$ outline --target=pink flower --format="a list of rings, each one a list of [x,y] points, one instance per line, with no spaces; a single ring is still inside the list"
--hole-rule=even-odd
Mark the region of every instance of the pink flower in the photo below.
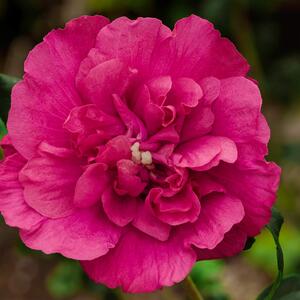
[[[257,235],[270,218],[270,209],[274,203],[281,170],[276,165],[265,161],[270,133],[269,128],[261,112],[261,96],[257,85],[246,77],[249,66],[230,41],[221,37],[209,22],[196,16],[180,19],[172,31],[155,18],[139,18],[133,21],[123,17],[112,22],[101,16],[89,17],[85,16],[71,21],[62,29],[52,31],[31,52],[26,60],[24,79],[14,87],[8,123],[9,136],[2,143],[6,157],[0,167],[0,210],[8,225],[20,228],[21,239],[28,247],[48,253],[60,253],[69,258],[81,261],[83,268],[92,279],[113,288],[119,286],[127,292],[147,292],[179,282],[187,276],[196,260],[233,256],[242,250],[248,237]]]

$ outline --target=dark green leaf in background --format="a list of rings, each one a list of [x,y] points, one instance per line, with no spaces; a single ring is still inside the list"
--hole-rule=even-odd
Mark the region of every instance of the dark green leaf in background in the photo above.
[[[11,91],[13,86],[17,83],[19,79],[9,76],[2,74],[0,74],[0,118],[5,121],[7,120],[7,116],[10,106]]]
[[[3,136],[7,134],[7,132],[6,127],[4,123],[0,118],[0,141],[3,137]]]
[[[283,217],[282,216],[278,210],[274,207],[272,209],[272,217],[270,222],[267,226],[268,229],[271,233],[274,239],[274,241],[276,245],[277,257],[278,275],[276,279],[272,285],[265,290],[258,296],[257,300],[271,300],[275,299],[274,296],[278,290],[281,284],[283,275],[284,265],[284,260],[283,253],[279,240],[279,236],[282,225],[284,221]]]
[[[272,298],[272,300],[300,300],[300,275],[291,275],[283,279],[278,289]],[[272,287],[272,285],[265,290],[261,296],[266,296],[270,291]],[[263,299],[265,298],[260,298]]]
[[[62,299],[76,295],[83,287],[83,273],[79,263],[72,261],[62,261],[56,265],[50,274],[47,280],[47,287],[48,291],[53,298],[58,299]]]
[[[3,121],[0,119],[0,142],[1,140],[2,139],[4,135],[6,135],[7,132],[6,127]],[[0,150],[0,161],[3,157],[3,153],[1,147]]]

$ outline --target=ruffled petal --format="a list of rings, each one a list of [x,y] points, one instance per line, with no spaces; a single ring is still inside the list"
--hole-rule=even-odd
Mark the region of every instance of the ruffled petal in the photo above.
[[[8,121],[8,129],[13,143],[15,147],[22,155],[28,159],[33,157],[36,147],[41,141],[45,140],[54,145],[64,147],[68,145],[68,140],[62,128],[63,123],[72,108],[82,102],[74,86],[75,77],[82,59],[87,56],[88,52],[94,44],[96,36],[100,29],[109,22],[106,18],[99,16],[90,17],[84,16],[69,22],[64,29],[54,30],[45,37],[43,42],[36,46],[30,53],[25,63],[25,75],[24,80],[16,84],[12,93],[12,101]]]
[[[268,125],[263,127],[267,130],[262,131],[258,134],[258,124],[261,120],[260,117],[261,105],[262,101],[259,89],[252,81],[242,77],[236,77],[232,78],[221,80],[221,89],[220,94],[216,101],[213,104],[213,112],[215,116],[214,128],[213,129],[213,134],[229,137],[238,143],[249,142],[257,139],[263,143],[267,143],[269,139],[269,132],[267,129]]]
[[[228,138],[224,137],[212,136],[204,136],[187,142],[179,146],[173,156],[173,161],[176,166],[181,167],[187,167],[199,171],[207,170],[218,165],[222,161],[229,163],[234,163],[237,159],[238,154],[236,146],[234,142]]]
[[[243,166],[245,167],[229,165],[221,167],[211,171],[211,173],[230,193],[234,195],[242,201],[245,211],[245,217],[242,223],[243,229],[249,236],[256,236],[264,226],[269,222],[271,215],[271,209],[276,199],[276,193],[278,189],[280,178],[281,169],[274,163],[270,163],[263,161],[253,161],[251,166]]]
[[[11,226],[26,230],[33,230],[43,221],[44,217],[42,216],[26,204],[23,194],[23,189],[18,179],[19,173],[26,163],[26,160],[17,153],[15,153],[6,158],[5,160],[0,162],[0,211],[4,218],[6,223]]]
[[[181,19],[176,23],[172,37],[164,41],[161,46],[157,49],[153,55],[152,73],[156,75],[163,74],[169,74],[176,76],[190,77],[197,81],[205,77],[212,76],[219,78],[226,78],[234,76],[245,76],[249,70],[249,66],[246,60],[237,50],[233,44],[227,38],[221,38],[219,31],[215,30],[212,24],[208,21],[197,16],[193,15],[189,17]]]
[[[195,222],[199,215],[201,207],[199,199],[192,189],[188,183],[187,186],[183,188],[183,190],[172,196],[168,197],[164,195],[164,190],[160,188],[155,188],[151,189],[146,199],[152,209],[155,216],[161,220],[161,221],[174,226],[183,224],[189,222]]]
[[[220,80],[214,77],[206,77],[200,81],[200,85],[202,89],[204,95],[202,101],[201,100],[202,105],[209,105],[213,103],[218,97],[220,93],[220,84],[221,86]]]
[[[82,97],[86,103],[92,103],[97,105],[98,109],[108,114],[115,115],[116,111],[113,102],[113,94],[122,95],[125,91],[128,85],[130,76],[135,73],[127,67],[124,63],[119,60],[115,59],[111,59],[100,64],[91,69],[87,76],[77,83],[77,87],[79,90]]]
[[[77,211],[68,217],[56,219],[47,219],[35,231],[21,231],[21,237],[24,243],[29,247],[36,250],[40,250],[47,254],[59,253],[68,258],[79,260],[92,260],[104,255],[117,244],[121,233],[121,229],[110,222],[97,206],[89,209],[82,209]]]
[[[99,163],[95,163],[88,166],[87,168],[78,180],[76,184],[74,198],[74,205],[77,207],[83,208],[95,205],[98,201],[100,204],[102,194],[109,184],[110,178],[111,180],[108,170],[107,165]]]
[[[134,219],[132,223],[132,225],[144,233],[147,234],[152,237],[161,241],[167,241],[170,235],[171,229],[171,225],[165,223],[159,220],[154,214],[148,202],[144,203],[141,203]]]
[[[188,109],[195,108],[198,104],[203,95],[203,92],[200,86],[193,79],[189,78],[181,77],[174,80],[172,89],[167,99],[166,104],[170,104],[176,107],[176,111],[184,114],[190,111]]]
[[[75,207],[73,202],[76,183],[82,173],[82,170],[78,161],[74,156],[66,157],[61,157],[50,155],[45,155],[30,160],[21,171],[19,177],[21,183],[24,189],[24,195],[26,203],[35,210],[46,217],[53,218],[59,218],[68,216],[73,213]]]
[[[160,20],[153,18],[138,18],[135,20],[131,20],[125,17],[122,17],[115,20],[100,31],[97,37],[96,47],[102,55],[108,58],[106,59],[117,58],[129,66],[143,71],[148,69],[152,62],[152,53],[158,48],[159,48],[162,41],[172,34],[171,33],[170,29],[162,24]]]
[[[147,83],[147,87],[148,86],[151,98],[151,102],[160,106],[163,105],[166,99],[168,94],[172,87],[172,80],[170,76],[160,76],[158,77],[153,79],[148,82]]]
[[[102,196],[102,202],[104,210],[107,216],[111,221],[117,225],[122,227],[128,225],[134,218],[137,212],[139,201],[136,197],[126,195],[122,196],[116,194],[112,187],[108,187],[104,192]]]
[[[124,136],[117,136],[109,141],[103,148],[101,152],[99,154],[97,158],[97,162],[103,163],[109,165],[115,165],[117,161],[121,160],[122,159],[131,159],[132,155],[131,149],[131,143],[128,137]]]
[[[148,134],[146,129],[143,123],[138,117],[135,113],[130,110],[127,105],[119,96],[114,94],[113,97],[113,101],[115,108],[124,124],[127,128],[127,131],[128,135],[135,136],[142,140],[146,139]]]
[[[106,285],[111,288],[121,287],[126,292],[134,293],[151,292],[165,286],[171,286],[183,280],[191,270],[196,258],[194,251],[189,248],[185,248],[182,244],[181,239],[174,236],[167,241],[161,242],[145,234],[131,228],[127,233],[123,235],[115,249],[111,251],[105,256],[93,261],[83,261],[82,266],[89,276],[95,281]]]
[[[200,137],[204,135],[209,133],[212,129],[215,118],[210,107],[206,106],[201,106],[201,102],[197,107],[193,109],[191,113],[187,116],[186,116],[181,132],[181,142],[183,142]]]
[[[241,201],[238,199],[222,193],[213,193],[201,199],[202,208],[198,219],[194,224],[186,225],[188,227],[181,229],[186,232],[185,239],[187,244],[192,244],[198,248],[203,249],[214,249],[223,239],[225,234],[236,224],[241,222],[245,215],[244,208]]]
[[[119,160],[117,163],[117,177],[116,181],[115,190],[119,195],[123,195],[128,194],[129,196],[136,197],[140,195],[143,191],[147,184],[147,183],[142,181],[142,179],[140,175],[141,170],[141,166],[135,163],[131,160],[127,160],[123,159],[124,160]]]
[[[235,225],[229,232],[225,234],[224,238],[215,248],[210,250],[206,249],[201,249],[195,248],[196,254],[197,252],[198,260],[219,259],[236,255],[241,252],[244,248],[247,240],[247,234],[238,226],[240,225]]]

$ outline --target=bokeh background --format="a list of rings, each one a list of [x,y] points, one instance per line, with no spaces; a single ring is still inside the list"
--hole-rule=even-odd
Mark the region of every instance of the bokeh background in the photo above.
[[[64,24],[69,19],[85,14],[102,14],[112,18],[124,15],[133,18],[140,16],[151,16],[160,18],[166,24],[172,27],[177,19],[193,13],[206,18],[213,22],[223,35],[229,37],[248,60],[252,67],[251,75],[259,81],[264,100],[264,111],[272,130],[269,159],[276,161],[283,169],[282,181],[277,204],[286,219],[281,235],[281,240],[285,255],[285,274],[300,273],[300,89],[300,0],[294,0],[67,0],[0,0],[0,73],[22,77],[23,63],[30,49],[36,45],[48,31]],[[53,300],[57,299],[76,300],[135,300],[146,299],[185,300],[181,285],[149,295],[123,295],[118,291],[109,291],[105,287],[93,284],[85,276],[77,263],[68,261],[59,256],[48,256],[26,249],[20,242],[16,231],[5,226],[0,218],[0,300]],[[206,300],[253,300],[260,291],[274,279],[277,271],[274,244],[269,232],[263,231],[252,248],[237,257],[222,261],[199,262],[191,274]]]

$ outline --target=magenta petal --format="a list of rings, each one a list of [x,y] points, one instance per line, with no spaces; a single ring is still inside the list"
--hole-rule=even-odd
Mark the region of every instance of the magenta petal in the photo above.
[[[46,217],[53,218],[58,218],[65,217],[73,213],[75,207],[73,203],[74,193],[76,183],[82,172],[79,162],[73,157],[63,158],[44,155],[46,156],[35,158],[30,160],[21,171],[19,177],[21,183],[24,189],[24,195],[26,203],[35,210]]]
[[[161,242],[147,235],[133,229],[125,233],[116,247],[105,256],[93,261],[83,261],[82,264],[84,269],[91,278],[95,281],[106,285],[111,288],[121,287],[126,292],[134,293],[151,292],[164,286],[171,286],[183,280],[190,271],[196,259],[194,251],[189,248],[185,248],[179,238],[172,237],[167,241]]]
[[[130,110],[127,105],[119,96],[114,94],[113,97],[113,102],[116,109],[121,119],[127,128],[128,130],[128,134],[135,136],[143,140],[147,138],[147,131],[143,123],[138,117],[135,113]]]
[[[180,225],[189,222],[195,222],[199,215],[201,207],[199,199],[192,189],[189,183],[182,191],[170,197],[164,196],[164,191],[159,188],[155,188],[151,189],[146,199],[146,201],[151,207],[155,216],[167,224],[174,225]]]
[[[194,245],[198,248],[205,249],[213,249],[223,240],[224,234],[232,228],[234,224],[241,222],[245,215],[244,208],[241,201],[239,199],[220,193],[215,193],[209,195],[201,201],[202,207],[198,220],[193,224],[187,225],[186,232],[186,242]]]
[[[162,44],[153,54],[153,60],[152,71],[155,75],[162,74],[170,74],[177,77],[181,76],[190,77],[197,81],[209,76],[213,76],[219,78],[226,78],[234,76],[245,76],[249,70],[249,66],[244,57],[240,54],[232,43],[227,38],[221,38],[219,31],[215,30],[212,24],[208,21],[197,16],[193,15],[186,18],[180,19],[175,25],[172,37],[166,40]]]
[[[81,60],[86,57],[89,51],[94,44],[96,36],[100,29],[109,22],[106,18],[99,16],[88,17],[84,16],[69,22],[64,29],[54,30],[45,37],[43,42],[37,45],[30,53],[25,63],[25,79],[13,87],[11,108],[8,120],[8,129],[12,140],[15,147],[24,157],[29,158],[33,157],[37,145],[44,140],[56,146],[66,146],[68,142],[62,127],[64,121],[73,107],[81,103],[81,100],[75,88],[74,82]]]
[[[280,179],[281,169],[275,164],[262,161],[252,161],[252,165],[241,167],[229,165],[213,171],[212,172],[216,179],[221,182],[229,192],[239,198],[242,202],[245,209],[245,217],[242,223],[243,229],[249,236],[256,236],[264,226],[269,222],[271,215],[271,209],[276,199],[276,194]]]
[[[110,165],[115,165],[116,162],[122,159],[131,159],[132,155],[132,153],[130,149],[131,147],[131,143],[129,139],[125,136],[117,136],[109,141],[104,147],[97,157],[97,162],[98,162]]]
[[[173,105],[176,107],[177,111],[185,113],[185,109],[188,108],[193,108],[197,106],[199,102],[203,95],[202,89],[201,88],[194,80],[190,78],[186,78],[182,77],[177,79],[173,82],[173,86],[170,94],[166,103]]]
[[[247,240],[247,236],[245,232],[238,226],[240,225],[235,225],[230,231],[225,234],[224,238],[215,248],[210,250],[206,249],[199,249],[195,248],[195,250],[197,254],[199,260],[218,259],[222,258],[229,257],[236,255],[241,252],[244,248]]]
[[[127,195],[123,196],[116,194],[112,187],[108,187],[105,191],[102,196],[102,201],[104,210],[107,216],[112,222],[121,227],[125,226],[131,222],[134,218],[136,214],[138,207],[138,199]]]
[[[147,234],[152,237],[157,239],[161,241],[167,241],[169,237],[171,229],[171,226],[159,220],[153,213],[150,207],[149,208],[149,203],[144,203],[140,205],[134,220],[133,219],[132,225],[141,231]]]
[[[104,255],[112,248],[115,246],[119,239],[121,232],[120,228],[111,223],[100,210],[99,208],[95,207],[88,209],[82,209],[65,218],[53,219],[46,220],[41,224],[39,228],[34,231],[21,231],[21,237],[24,243],[29,247],[33,249],[40,250],[47,254],[60,253],[68,258],[79,260],[92,260]]]
[[[208,195],[208,194],[216,192],[223,193],[226,191],[223,185],[217,181],[212,177],[210,175],[203,172],[198,172],[193,174],[192,181],[193,190],[195,191],[197,195],[201,198]]]
[[[257,85],[245,78],[239,77],[226,79],[221,81],[221,88],[220,95],[217,100],[213,104],[213,112],[215,116],[215,121],[213,131],[213,135],[219,135],[226,136],[238,143],[248,143],[253,140],[257,139],[261,142],[266,144],[269,139],[269,130],[260,131],[258,127],[260,121],[262,99]],[[265,125],[266,129],[269,126]]]
[[[181,132],[181,141],[183,142],[200,137],[204,135],[209,133],[212,129],[215,118],[210,107],[200,105],[203,103],[200,103],[197,107],[192,110],[190,114],[186,116]]]
[[[88,74],[91,70],[92,69],[98,65],[99,65],[108,60],[105,56],[101,54],[99,50],[95,48],[91,48],[89,52],[87,57],[83,59],[80,65],[76,78],[76,86],[80,85],[80,83]]]
[[[20,171],[26,163],[26,160],[17,153],[15,153],[6,158],[5,160],[0,162],[0,211],[4,218],[7,224],[11,226],[26,230],[34,230],[45,218],[42,216],[26,204],[23,194],[23,189],[18,179]]]
[[[211,136],[205,136],[187,142],[179,146],[176,150],[176,152],[173,157],[173,160],[176,166],[181,167],[185,167],[192,168],[199,171],[206,170],[219,164],[220,160],[230,163],[234,163],[237,158],[237,149],[235,143],[231,140],[225,137]]]
[[[101,201],[101,197],[104,191],[109,183],[110,177],[108,171],[107,165],[99,163],[94,163],[88,167],[78,180],[75,188],[74,203],[75,207],[88,207],[93,205]]]
[[[220,84],[221,86],[220,80],[214,77],[206,77],[200,81],[200,85],[204,94],[201,103],[205,105],[209,105],[213,103],[217,98],[220,94]]]
[[[145,150],[147,146],[146,145],[156,144],[167,143],[177,144],[178,143],[180,138],[179,135],[174,126],[168,126],[167,128],[163,128],[163,129],[159,131],[148,139],[145,143],[142,143],[142,145],[145,145]]]
[[[93,103],[97,105],[98,109],[106,113],[113,115],[117,113],[113,104],[112,94],[118,94],[122,95],[126,88],[128,84],[130,75],[134,74],[129,69],[124,63],[116,59],[112,59],[104,62],[91,69],[87,76],[81,81],[77,85],[80,92],[85,101],[89,103]]]
[[[152,62],[152,52],[159,47],[162,41],[172,34],[171,33],[170,29],[162,24],[160,20],[152,18],[139,18],[135,20],[131,20],[125,17],[121,17],[116,19],[100,31],[97,37],[96,48],[98,48],[101,54],[107,57],[107,59],[116,58],[124,62],[128,65],[135,68],[146,71]]]
[[[149,90],[151,98],[151,102],[160,106],[164,104],[164,102],[166,99],[167,95],[171,89],[172,87],[172,80],[170,76],[161,76],[150,80],[147,84]]]
[[[136,197],[140,195],[143,191],[147,184],[141,180],[139,172],[140,172],[141,167],[135,163],[131,160],[119,160],[117,163],[117,173],[118,171],[117,180],[117,186],[116,186],[121,192],[122,193],[130,195],[128,196]]]
[[[94,130],[98,130],[102,132],[105,132],[107,137],[112,137],[123,134],[125,130],[124,126],[119,118],[109,115],[98,109],[98,107],[94,104],[89,104],[87,105],[79,106],[72,109],[68,117],[64,123],[63,127],[72,134],[81,134],[93,132]]]

